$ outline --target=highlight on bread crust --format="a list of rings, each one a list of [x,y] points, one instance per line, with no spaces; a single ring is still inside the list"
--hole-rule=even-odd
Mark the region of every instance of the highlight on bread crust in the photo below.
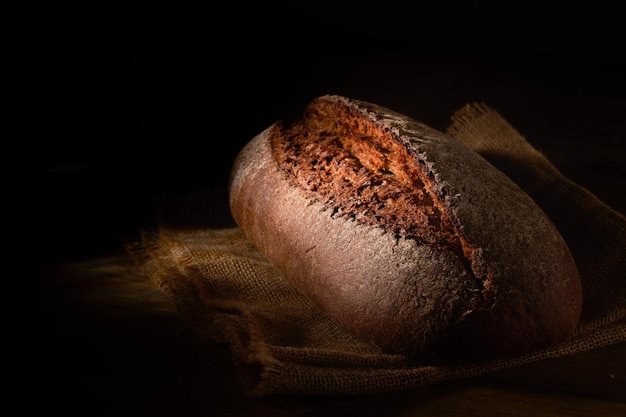
[[[381,106],[339,96],[321,96],[308,105],[302,119],[289,126],[277,122],[249,142],[234,162],[229,187],[231,211],[237,224],[274,266],[327,314],[348,331],[388,351],[421,360],[488,357],[520,353],[558,343],[571,335],[579,320],[582,302],[581,286],[575,264],[562,237],[538,206],[512,181],[476,153],[450,137],[408,117]]]

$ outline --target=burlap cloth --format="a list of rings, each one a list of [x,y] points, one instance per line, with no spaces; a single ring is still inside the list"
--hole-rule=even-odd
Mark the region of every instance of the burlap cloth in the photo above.
[[[507,174],[531,195],[552,219],[568,243],[577,263],[584,286],[584,306],[581,323],[572,338],[559,346],[520,356],[454,366],[434,366],[412,363],[402,356],[384,354],[376,348],[352,337],[330,320],[283,279],[236,227],[211,228],[214,217],[224,216],[225,196],[200,191],[162,207],[158,228],[141,231],[141,240],[130,247],[143,270],[174,302],[195,332],[212,342],[228,344],[245,392],[257,396],[284,394],[319,395],[360,395],[411,389],[448,380],[471,377],[528,363],[582,352],[626,340],[626,217],[605,204],[585,189],[563,176],[545,156],[537,150],[496,111],[483,104],[472,103],[465,106],[454,114],[447,132],[458,140],[466,143]]]

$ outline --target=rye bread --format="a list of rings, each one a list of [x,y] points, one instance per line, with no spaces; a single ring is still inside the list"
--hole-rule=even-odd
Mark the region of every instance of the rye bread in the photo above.
[[[582,306],[582,291],[577,269],[567,245],[551,221],[524,191],[474,151],[452,138],[409,117],[377,105],[345,97],[328,95],[313,100],[306,108],[302,119],[288,126],[278,121],[256,136],[240,152],[232,167],[229,189],[230,212],[242,231],[280,272],[325,313],[351,333],[374,344],[389,353],[402,354],[419,361],[472,359],[518,354],[557,344],[570,336],[577,326]]]

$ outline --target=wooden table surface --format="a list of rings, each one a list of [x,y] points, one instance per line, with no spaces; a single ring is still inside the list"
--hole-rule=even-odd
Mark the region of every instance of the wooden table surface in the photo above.
[[[46,95],[57,136],[16,143],[17,172],[6,190],[16,204],[6,204],[7,267],[5,276],[3,337],[5,390],[3,404],[9,415],[160,416],[301,416],[305,415],[508,416],[625,416],[626,408],[626,343],[468,379],[401,393],[353,398],[248,398],[242,392],[226,346],[203,343],[186,326],[169,299],[138,273],[122,244],[152,222],[152,203],[158,198],[202,188],[224,189],[233,155],[251,137],[276,120],[297,117],[306,102],[320,94],[335,93],[376,102],[412,116],[439,129],[444,129],[452,112],[471,101],[483,101],[497,110],[566,174],[621,212],[626,214],[626,79],[615,49],[623,45],[617,38],[620,18],[614,13],[574,9],[565,14],[551,8],[538,17],[531,10],[494,22],[478,12],[468,20],[465,8],[445,17],[445,7],[429,9],[430,14],[383,10],[379,16],[360,15],[341,24],[317,10],[315,18],[299,25],[266,15],[263,21],[249,17],[229,26],[205,9],[189,7],[178,10],[134,10],[126,20],[112,13],[84,20],[72,35],[58,39],[49,64],[56,63],[60,73],[46,85],[50,93],[69,98],[71,105],[56,104]],[[586,22],[589,30],[579,34],[580,22]]]

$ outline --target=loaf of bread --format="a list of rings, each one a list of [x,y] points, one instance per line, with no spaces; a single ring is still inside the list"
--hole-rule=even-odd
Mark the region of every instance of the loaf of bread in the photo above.
[[[278,121],[259,134],[242,149],[233,164],[229,187],[229,200],[232,216],[244,234],[284,277],[345,330],[391,354],[401,354],[420,362],[469,360],[519,354],[557,344],[572,335],[578,323],[582,306],[582,291],[577,269],[566,243],[547,216],[523,190],[474,151],[454,139],[411,118],[378,105],[335,95],[318,97],[306,107],[302,119],[289,125]]]

